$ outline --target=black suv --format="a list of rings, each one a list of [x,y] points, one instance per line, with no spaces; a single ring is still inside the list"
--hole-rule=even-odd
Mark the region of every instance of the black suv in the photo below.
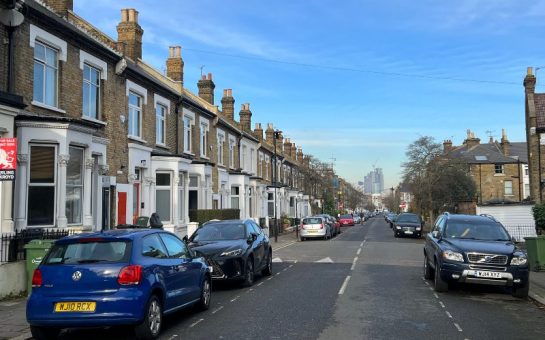
[[[444,213],[437,219],[431,232],[427,235],[424,251],[424,275],[426,279],[434,279],[434,287],[436,291],[441,292],[448,291],[448,282],[459,282],[506,286],[512,287],[513,296],[522,298],[527,297],[529,286],[528,280],[529,274],[526,254],[518,248],[504,227],[490,216],[461,215]]]

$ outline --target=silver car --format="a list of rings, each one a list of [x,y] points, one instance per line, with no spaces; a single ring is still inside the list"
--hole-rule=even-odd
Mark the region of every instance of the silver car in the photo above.
[[[330,225],[326,222],[325,217],[317,216],[310,216],[302,219],[299,231],[300,238],[301,242],[308,238],[321,238],[325,240],[330,239],[332,234]]]

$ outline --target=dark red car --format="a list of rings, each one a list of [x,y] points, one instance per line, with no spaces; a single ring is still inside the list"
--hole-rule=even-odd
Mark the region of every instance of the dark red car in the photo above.
[[[355,225],[353,217],[351,214],[342,214],[344,215],[340,215],[340,222],[341,226],[353,226]]]

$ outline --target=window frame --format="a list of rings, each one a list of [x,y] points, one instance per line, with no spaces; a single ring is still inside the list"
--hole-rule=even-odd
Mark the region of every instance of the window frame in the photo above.
[[[143,97],[137,92],[130,90],[128,97],[129,97],[128,102],[128,120],[127,118],[128,126],[128,137],[134,137],[141,139],[142,137],[142,124],[143,102]],[[133,128],[134,121],[131,118],[131,110],[137,113],[138,130],[137,134],[131,133]],[[131,104],[130,99],[131,95],[135,96],[138,100],[138,106]]]
[[[494,174],[496,175],[505,174],[505,169],[504,164],[494,164],[495,168],[495,170]]]
[[[157,103],[155,107],[155,118],[156,127],[155,131],[156,137],[156,145],[166,146],[166,120],[168,109],[166,106],[161,103]],[[159,128],[162,128],[161,136],[159,136]]]
[[[172,220],[173,212],[172,206],[173,200],[173,176],[171,171],[157,171],[155,174],[156,185],[155,186],[155,198],[156,212],[157,210],[157,202],[158,204],[157,195],[158,191],[165,191],[169,193],[168,198],[168,204],[169,214],[168,219],[165,219],[165,216],[161,216],[161,214],[158,215],[161,217],[161,222],[165,224],[170,224]],[[157,175],[169,174],[169,185],[159,185],[157,182]]]
[[[32,101],[39,104],[54,108],[59,108],[59,56],[60,50],[52,45],[44,41],[37,39],[34,44],[33,59],[33,97]],[[53,69],[55,77],[54,92],[54,103],[47,103],[47,73],[47,68]],[[43,66],[42,75],[43,82],[42,85],[42,101],[41,101],[34,97],[34,92],[36,88],[36,74],[35,67],[37,63]],[[36,55],[36,45],[42,46],[44,49],[44,56],[47,52],[47,50],[52,50],[55,54],[55,65],[49,65],[47,62],[47,56],[45,60],[39,59]]]
[[[57,166],[58,158],[57,153],[58,147],[54,144],[45,144],[33,143],[29,145],[29,155],[26,186],[26,206],[27,226],[32,227],[44,227],[55,226],[57,221],[57,212],[58,190],[57,186],[58,164]],[[52,224],[30,224],[30,212],[29,208],[30,201],[28,198],[30,194],[30,187],[52,187],[54,192],[53,193],[54,200],[53,204],[52,217]],[[32,151],[32,147],[46,147],[53,148],[54,159],[53,160],[53,182],[49,183],[45,182],[31,182]]]
[[[205,121],[206,120],[201,120],[199,125],[200,129],[200,156],[206,158],[208,158],[208,154],[209,136],[208,138],[209,130],[209,122]]]
[[[241,187],[237,185],[233,185],[231,186],[230,197],[230,208],[233,209],[240,209],[240,191]],[[233,199],[236,199],[237,201],[236,207],[233,206]],[[233,189],[237,189],[236,192],[238,193],[234,194],[233,192]]]
[[[102,108],[101,99],[102,98],[101,93],[102,86],[101,85],[101,78],[102,70],[86,62],[83,65],[82,90],[83,94],[85,91],[85,85],[89,85],[89,91],[88,95],[90,99],[92,93],[91,88],[94,87],[96,88],[96,94],[97,98],[95,100],[96,104],[96,108],[95,117],[88,114],[85,114],[85,109],[83,97],[82,98],[82,117],[87,118],[93,120],[100,120]],[[86,67],[88,68],[97,72],[97,84],[93,84],[90,79],[86,79]],[[89,104],[94,101],[89,100]]]
[[[217,134],[217,163],[220,165],[224,165],[224,150],[225,138],[225,134],[222,132],[218,131]]]
[[[504,196],[512,196],[514,195],[513,190],[513,181],[509,180],[505,180],[504,183]],[[510,186],[506,185],[509,183],[510,183]]]
[[[67,225],[83,225],[83,211],[85,192],[85,170],[84,166],[85,162],[85,148],[77,146],[71,145],[69,147],[69,155],[71,150],[78,150],[78,152],[81,152],[82,160],[83,160],[79,165],[79,167],[81,182],[80,184],[69,184],[68,179],[68,171],[70,160],[68,162],[66,174],[67,177],[66,182],[66,198],[68,197],[69,189],[70,188],[74,189],[81,188],[80,195],[80,203],[79,214],[80,220],[75,222],[71,223],[68,215],[68,199],[66,199],[65,205],[66,205],[65,209],[67,221]]]

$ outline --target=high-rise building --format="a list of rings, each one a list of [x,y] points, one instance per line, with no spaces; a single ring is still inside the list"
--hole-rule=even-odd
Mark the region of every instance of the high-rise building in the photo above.
[[[381,168],[376,168],[367,174],[364,178],[363,184],[364,193],[372,194],[381,193],[384,189],[384,178],[383,173]]]

